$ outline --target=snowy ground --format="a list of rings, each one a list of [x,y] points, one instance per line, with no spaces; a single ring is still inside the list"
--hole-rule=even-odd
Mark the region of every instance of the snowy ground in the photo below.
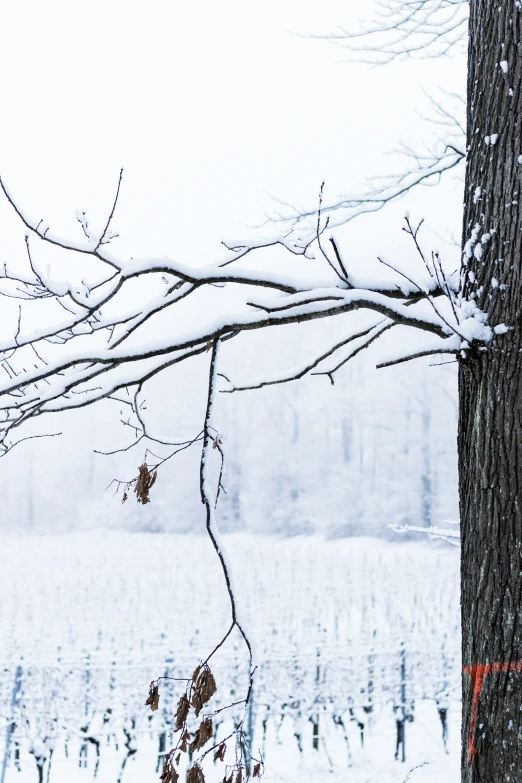
[[[332,754],[332,767],[325,755],[307,748],[302,755],[296,749],[291,727],[281,732],[280,743],[272,736],[264,783],[291,783],[303,779],[311,783],[402,783],[407,779],[413,783],[456,783],[459,779],[459,751],[458,747],[459,719],[456,710],[449,727],[450,735],[449,754],[442,753],[439,740],[440,728],[436,715],[428,707],[420,709],[413,724],[408,727],[407,761],[403,763],[393,759],[395,749],[393,732],[389,730],[393,723],[391,711],[379,729],[370,732],[365,750],[349,761],[343,745],[339,744],[337,754]],[[68,748],[69,759],[65,757],[63,747],[58,747],[53,758],[50,779],[56,783],[93,783],[94,760],[90,757],[87,768],[79,769],[80,744],[72,742]],[[139,751],[127,764],[122,779],[128,783],[143,783],[156,780],[157,743],[148,736],[140,744]],[[97,779],[105,783],[112,783],[118,779],[124,754],[113,749],[103,750]],[[6,783],[35,783],[38,779],[34,759],[23,752],[21,773],[9,766],[6,778]],[[210,766],[206,781],[221,783],[223,765]]]
[[[255,643],[259,670],[254,692],[253,743],[265,753],[267,783],[289,783],[304,776],[313,783],[327,779],[335,783],[404,783],[412,767],[411,783],[444,783],[459,779],[458,551],[421,543],[393,545],[371,539],[324,540],[316,538],[273,539],[234,534],[225,540],[235,567],[237,592]],[[52,763],[43,765],[47,783],[92,781],[96,770],[95,743],[99,742],[100,758],[96,779],[109,783],[154,780],[162,730],[169,732],[173,706],[179,695],[174,687],[163,687],[161,709],[152,716],[143,706],[150,680],[168,671],[169,676],[186,676],[213,647],[229,622],[226,597],[213,553],[204,537],[102,532],[64,536],[0,537],[0,666],[0,727],[9,749],[6,757],[0,744],[0,783],[38,781],[34,750],[47,754],[53,746]],[[213,664],[218,684],[216,707],[229,702],[245,687],[245,659],[239,638],[233,639]],[[406,724],[406,761],[395,760],[396,718],[402,708],[414,718]],[[448,708],[448,743],[444,748],[439,708]],[[319,749],[313,749],[312,722],[319,720]],[[222,774],[210,764],[206,781],[221,780]],[[222,737],[228,725],[225,718],[216,731]],[[128,748],[135,750],[122,769]],[[1,764],[7,762],[4,782]]]

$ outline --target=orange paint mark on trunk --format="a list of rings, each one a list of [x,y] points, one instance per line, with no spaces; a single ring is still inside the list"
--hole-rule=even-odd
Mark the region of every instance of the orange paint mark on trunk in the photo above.
[[[481,665],[477,664],[463,668],[463,672],[470,675],[474,684],[471,709],[470,727],[468,739],[468,766],[472,766],[473,758],[477,751],[474,743],[475,737],[478,708],[484,678],[491,673],[501,672],[506,673],[522,673],[522,661],[510,661],[512,662],[496,663]]]

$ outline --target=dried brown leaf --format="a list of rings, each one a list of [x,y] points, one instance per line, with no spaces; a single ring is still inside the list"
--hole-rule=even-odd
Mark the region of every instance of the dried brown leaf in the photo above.
[[[190,735],[188,731],[185,731],[182,738],[181,743],[179,747],[181,752],[187,752],[188,747],[188,743],[190,739]]]
[[[152,711],[156,711],[158,709],[160,696],[158,686],[152,681],[149,690],[149,695],[145,703],[145,706],[150,706]]]
[[[205,778],[202,770],[200,766],[196,763],[188,770],[186,779],[187,783],[205,783]]]
[[[172,751],[166,755],[162,773],[160,776],[160,780],[164,783],[176,783],[179,779],[179,775],[172,765]]]
[[[185,693],[178,702],[176,714],[175,732],[182,729],[186,721],[190,708],[190,703]]]
[[[198,717],[203,706],[207,703],[217,690],[215,679],[209,667],[206,664],[194,673],[198,672],[195,680],[194,689],[191,704],[195,709],[196,718]]]
[[[134,487],[134,491],[137,497],[137,502],[143,504],[150,503],[150,498],[149,493],[157,478],[157,470],[151,472],[145,463],[139,467],[139,474]]]
[[[123,494],[122,499],[122,504],[125,503],[128,498],[128,497],[126,490]]]
[[[201,723],[195,733],[194,738],[190,746],[190,751],[193,753],[203,747],[213,735],[213,726],[211,718],[207,717]]]
[[[261,777],[261,765],[260,763],[256,763],[254,766],[253,771],[253,777]]]
[[[224,761],[224,757],[226,752],[226,745],[223,741],[214,754],[214,758],[213,759],[215,763],[218,760]]]

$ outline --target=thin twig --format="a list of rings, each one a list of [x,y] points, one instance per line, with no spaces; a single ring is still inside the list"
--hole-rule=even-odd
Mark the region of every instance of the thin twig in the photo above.
[[[112,207],[107,220],[105,227],[95,248],[94,248],[96,252],[102,244],[107,244],[104,240],[115,212],[117,204],[119,197],[121,185],[123,174],[123,168],[121,168],[119,174],[118,182],[115,196]]]

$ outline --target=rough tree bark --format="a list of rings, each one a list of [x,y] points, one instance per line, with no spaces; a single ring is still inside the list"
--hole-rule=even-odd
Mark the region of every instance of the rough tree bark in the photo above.
[[[522,474],[522,344],[521,319],[522,251],[519,195],[522,172],[522,98],[521,3],[516,0],[471,0],[470,7],[470,32],[468,62],[468,154],[463,235],[465,296],[474,295],[480,307],[489,314],[489,322],[515,327],[487,348],[461,360],[459,374],[459,454],[462,555],[463,710],[462,783],[522,781]]]

